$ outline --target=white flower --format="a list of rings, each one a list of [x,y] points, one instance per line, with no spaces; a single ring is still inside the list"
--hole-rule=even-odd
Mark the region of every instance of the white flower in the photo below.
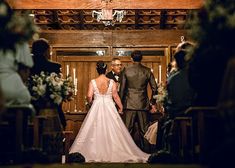
[[[46,85],[39,85],[37,88],[37,92],[39,96],[41,96],[45,94],[46,90]]]
[[[167,96],[167,92],[166,87],[163,83],[160,83],[158,86],[158,94],[153,96],[154,100],[155,98],[157,103],[160,102],[158,103],[163,103],[165,100]]]
[[[58,95],[55,95],[54,103],[59,104],[62,102],[62,97]]]

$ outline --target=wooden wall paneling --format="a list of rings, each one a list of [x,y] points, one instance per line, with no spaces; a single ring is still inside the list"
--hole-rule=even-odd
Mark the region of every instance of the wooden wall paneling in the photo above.
[[[178,45],[176,44],[180,43],[180,37],[183,36],[187,37],[187,34],[185,30],[154,30],[150,31],[144,30],[138,30],[126,31],[122,30],[124,31],[113,31],[113,36],[112,41],[113,47],[142,47],[146,46],[150,47],[154,47],[158,45],[161,46],[174,45]]]
[[[170,46],[169,44],[167,48],[165,48],[166,62],[166,66],[168,66],[169,62],[170,64],[171,58]]]
[[[103,47],[112,46],[112,31],[101,31],[95,30],[97,31],[88,30],[78,31],[80,30],[75,30],[71,31],[67,30],[46,30],[48,31],[43,31],[40,33],[40,37],[48,39],[53,46],[56,47],[61,48],[70,47]]]
[[[11,6],[15,9],[99,9],[104,8],[106,4],[105,3],[100,1],[101,0],[69,0],[59,0],[61,1],[55,0],[23,0],[7,0]],[[203,0],[170,0],[166,1],[158,0],[148,0],[142,1],[144,0],[119,0],[115,1],[115,0],[112,3],[108,4],[109,8],[120,9],[196,9],[200,8],[203,4]]]
[[[161,71],[162,75],[162,79],[163,83],[165,83],[167,79],[167,48],[165,48],[164,51],[164,57],[161,57],[162,73]]]
[[[57,59],[56,52],[55,48],[51,45],[50,51],[51,53],[51,60],[53,61],[57,61],[55,62],[59,61]]]
[[[57,62],[61,64],[61,70],[64,77],[65,79],[66,77],[66,66],[67,64],[70,68],[70,63],[68,62],[63,61],[62,57],[55,57],[53,61],[57,60]],[[63,102],[62,106],[63,110],[65,113],[68,112],[69,112],[70,106],[70,102]]]
[[[66,117],[67,126],[66,127],[66,131],[73,131],[73,133],[71,139],[72,140],[71,143],[71,145],[76,136],[81,126],[83,121],[86,116],[86,113],[66,113],[65,117]]]
[[[156,80],[158,78],[159,72],[158,70],[159,62],[153,62],[152,66],[153,72],[155,79]]]
[[[66,65],[69,65],[71,74],[73,78],[73,68],[75,68],[76,76],[78,80],[78,90],[77,95],[75,98],[75,100],[68,103],[64,103],[63,107],[65,112],[78,112],[78,113],[86,111],[85,106],[85,97],[87,93],[88,87],[90,80],[96,78],[98,75],[96,71],[96,62],[101,59],[107,62],[108,64],[111,60],[112,59],[109,57],[101,57],[97,56],[93,57],[81,56],[58,56],[62,62],[63,67],[66,67]],[[63,72],[65,75],[65,70]]]
[[[174,54],[176,50],[177,45],[173,45],[171,46],[170,47],[170,52],[169,50],[170,54],[170,60],[171,62],[174,58]]]
[[[84,83],[83,87],[81,84],[81,88],[78,89],[82,90],[82,93],[84,101],[81,107],[82,109],[82,111],[87,112],[88,109],[86,109],[85,102],[87,101],[86,98],[88,89],[88,85],[90,81],[88,80],[91,79],[91,74],[89,72],[89,63],[87,62],[83,62],[83,67],[84,67],[83,69],[85,73],[82,74],[84,75],[83,79],[80,79],[82,80],[78,82],[80,83]],[[86,75],[87,77],[87,78],[85,77]]]
[[[180,37],[185,35],[185,38],[188,38],[186,30],[154,30],[150,31],[144,30],[134,30],[130,31],[126,30],[114,31],[93,31],[89,30],[77,31],[71,31],[61,30],[59,31],[44,31],[40,33],[40,37],[48,39],[53,46],[54,47],[80,47],[114,47],[112,48],[119,47],[142,47],[146,46],[151,47],[161,46],[176,45],[180,42]],[[109,56],[110,55],[115,52],[110,52]]]

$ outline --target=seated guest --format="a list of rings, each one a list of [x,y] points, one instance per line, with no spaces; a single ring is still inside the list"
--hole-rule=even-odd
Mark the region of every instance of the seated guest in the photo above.
[[[62,103],[58,104],[57,104],[53,102],[50,103],[54,103],[53,106],[57,110],[51,109],[49,107],[50,111],[46,110],[45,111],[42,102],[36,100],[32,102],[34,105],[36,109],[38,114],[42,116],[45,116],[46,119],[43,120],[42,125],[42,136],[41,148],[47,154],[49,158],[49,162],[60,162],[63,151],[63,130],[61,126],[61,124],[65,130],[66,124],[66,122],[63,110],[62,109]],[[50,56],[50,46],[47,40],[42,38],[37,40],[32,43],[32,50],[34,65],[32,69],[31,70],[31,75],[40,75],[42,71],[43,72],[47,75],[48,75],[54,72],[58,74],[62,71],[60,70],[61,66],[59,63],[53,62],[49,60]],[[46,109],[48,108],[47,106]]]
[[[61,73],[61,66],[59,63],[53,62],[49,60],[50,56],[50,46],[47,40],[42,38],[39,39],[33,42],[32,46],[32,50],[34,65],[31,70],[31,75],[35,75],[35,74],[39,75],[43,70],[47,75],[47,73],[51,73],[53,72],[57,73]],[[66,126],[66,123],[64,114],[62,110],[62,106],[61,104],[58,108],[58,111],[61,122],[61,123],[65,129]]]
[[[30,69],[33,65],[33,61],[30,52],[29,46],[27,43],[31,38],[34,32],[33,23],[28,20],[22,16],[16,16],[21,18],[25,21],[24,23],[16,21],[17,19],[14,13],[9,6],[5,1],[0,1],[0,9],[3,9],[0,13],[0,38],[1,36],[0,45],[0,88],[5,99],[6,106],[18,104],[29,104],[31,99],[30,94],[21,77],[18,71],[20,67],[24,67],[24,69]],[[18,29],[16,30],[8,25],[14,24]],[[22,75],[27,78],[27,73]],[[25,23],[28,23],[26,29]]]
[[[188,77],[187,62],[185,61],[186,51],[182,50],[178,50],[174,55],[175,60],[178,68],[178,71],[176,72],[168,78],[167,83],[167,94],[168,92],[165,108],[165,114],[166,114],[162,119],[159,124],[158,136],[158,140],[156,140],[160,143],[157,145],[157,149],[162,149],[175,153],[177,152],[177,145],[176,141],[171,138],[173,133],[171,128],[173,128],[172,126],[174,118],[178,116],[183,116],[186,109],[192,105],[192,102],[195,94],[193,89],[191,88],[189,84]]]
[[[183,114],[183,113],[188,107],[192,105],[193,97],[194,99],[194,90],[190,87],[188,79],[188,77],[187,62],[185,61],[186,51],[181,50],[176,52],[174,56],[175,58],[178,69],[176,73],[169,77],[169,78],[167,82],[167,90],[168,94],[166,108],[167,113],[168,111],[169,116],[173,118],[178,115]]]
[[[173,60],[168,64],[167,69],[167,78],[168,78],[176,72],[177,72],[177,67],[176,62],[177,61]]]
[[[185,50],[189,51],[191,49],[193,49],[191,48],[195,45],[191,42],[189,41],[185,41],[183,42],[178,44],[176,48],[176,52],[180,50]]]
[[[61,69],[61,65],[59,63],[53,62],[49,60],[50,58],[50,46],[47,40],[42,38],[39,39],[33,42],[32,47],[33,60],[35,64],[31,70],[31,74],[33,75],[36,74],[40,74],[42,70],[43,71],[46,73],[53,73],[51,72],[59,73],[61,72],[60,67]]]
[[[25,135],[27,127],[28,121],[25,114],[28,114],[23,110],[18,110],[17,107],[21,107],[30,104],[31,100],[31,96],[27,88],[24,83],[24,81],[28,76],[29,68],[33,67],[33,61],[31,56],[29,47],[28,42],[32,37],[35,32],[36,28],[31,18],[27,15],[19,15],[12,10],[5,0],[0,0],[0,92],[0,121],[2,121],[0,128],[0,164],[15,163],[20,160],[21,156],[17,155],[21,151],[29,146],[29,144],[26,145],[26,141],[30,141]],[[22,114],[22,118],[18,118],[16,114]],[[4,106],[6,109],[2,109]]]

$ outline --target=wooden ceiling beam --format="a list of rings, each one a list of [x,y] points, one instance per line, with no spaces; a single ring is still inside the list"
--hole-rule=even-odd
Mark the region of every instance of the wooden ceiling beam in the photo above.
[[[15,9],[100,9],[105,7],[106,6],[105,2],[101,2],[101,0],[7,0],[12,8]],[[109,3],[107,7],[109,8],[116,9],[196,9],[200,8],[205,0],[112,0],[112,3]]]

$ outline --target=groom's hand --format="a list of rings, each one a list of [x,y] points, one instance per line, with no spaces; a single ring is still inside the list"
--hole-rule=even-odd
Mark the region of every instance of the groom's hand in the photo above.
[[[151,105],[151,108],[150,113],[156,113],[157,111],[157,109],[155,105]]]

